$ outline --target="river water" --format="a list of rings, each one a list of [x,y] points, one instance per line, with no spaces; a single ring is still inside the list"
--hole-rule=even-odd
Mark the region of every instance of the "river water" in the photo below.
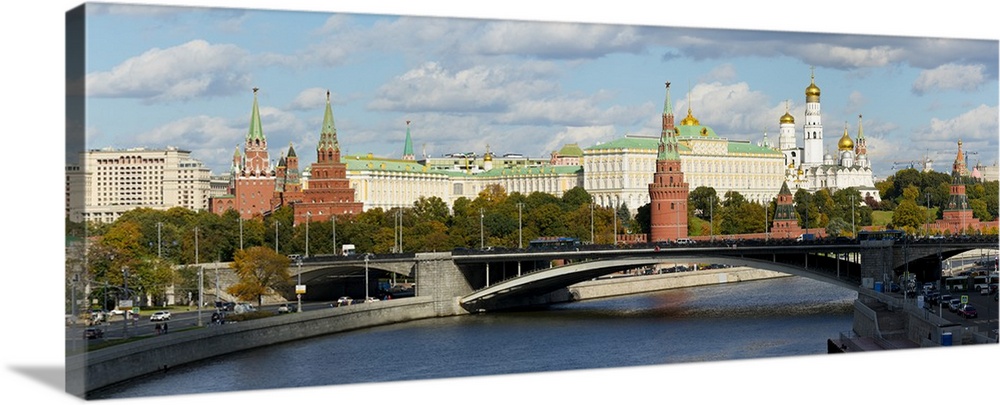
[[[423,320],[325,336],[232,354],[174,368],[164,373],[113,386],[94,393],[91,398],[121,398],[392,381],[401,381],[548,371],[590,369],[804,355],[826,355],[826,340],[851,329],[856,292],[802,277],[785,278],[697,287],[555,305],[542,310],[511,313],[494,313]]]

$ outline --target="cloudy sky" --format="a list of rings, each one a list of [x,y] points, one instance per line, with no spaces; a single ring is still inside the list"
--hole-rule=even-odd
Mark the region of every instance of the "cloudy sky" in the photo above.
[[[326,92],[330,91],[340,142],[346,153],[400,158],[408,119],[417,156],[462,152],[520,153],[532,157],[545,156],[567,143],[589,146],[629,134],[657,135],[666,81],[670,81],[675,110],[682,116],[690,108],[701,123],[730,139],[777,140],[778,120],[787,107],[796,118],[800,147],[806,89],[813,71],[821,91],[825,150],[833,150],[845,127],[855,137],[860,113],[876,175],[880,178],[927,156],[939,171],[949,170],[959,137],[971,153],[970,163],[996,164],[998,144],[998,40],[832,34],[709,28],[681,28],[643,24],[548,22],[510,19],[410,16],[381,12],[286,11],[167,6],[94,5],[88,9],[85,77],[77,80],[87,97],[87,119],[77,127],[85,132],[89,148],[174,146],[191,151],[217,174],[227,171],[234,149],[247,134],[254,87],[258,87],[263,128],[274,160],[292,142],[304,163],[314,162]]]

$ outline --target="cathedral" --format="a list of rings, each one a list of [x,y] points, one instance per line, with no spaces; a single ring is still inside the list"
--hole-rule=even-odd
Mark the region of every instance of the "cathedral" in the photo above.
[[[867,146],[862,127],[862,116],[858,115],[857,140],[851,138],[846,122],[843,134],[838,141],[836,154],[823,152],[823,128],[820,104],[821,89],[815,84],[815,76],[813,73],[810,84],[805,91],[806,98],[805,121],[803,125],[803,146],[798,146],[795,119],[788,111],[779,119],[779,147],[785,158],[785,180],[793,193],[800,188],[812,193],[824,188],[833,191],[854,187],[865,201],[880,202],[880,197],[868,157]]]

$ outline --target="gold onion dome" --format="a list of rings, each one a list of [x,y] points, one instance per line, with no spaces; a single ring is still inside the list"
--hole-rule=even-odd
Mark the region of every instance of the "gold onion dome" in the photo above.
[[[819,102],[820,98],[820,91],[819,87],[815,85],[814,78],[814,74],[811,74],[811,81],[810,85],[806,88],[805,93],[807,102]]]
[[[783,124],[789,123],[790,124],[794,124],[794,118],[790,113],[786,111],[786,112],[780,119],[780,123]]]
[[[853,150],[854,146],[854,143],[850,137],[847,131],[846,126],[844,133],[838,143],[838,149],[842,151],[849,150]]]
[[[700,122],[694,117],[693,117],[691,109],[689,107],[688,111],[688,115],[681,121],[681,125],[684,126],[695,126],[700,125]]]

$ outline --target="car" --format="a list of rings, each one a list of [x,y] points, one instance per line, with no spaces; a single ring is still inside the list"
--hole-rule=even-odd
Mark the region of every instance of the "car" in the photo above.
[[[103,311],[98,310],[96,311],[92,311],[90,315],[90,321],[92,324],[96,324],[107,321],[108,319],[107,313]]]
[[[971,318],[975,318],[978,316],[977,311],[971,304],[963,304],[957,311],[957,313],[967,319]]]
[[[283,303],[278,306],[277,312],[280,313],[290,313],[297,312],[297,305],[293,303]]]
[[[163,321],[167,321],[169,320],[171,315],[169,311],[158,311],[153,313],[150,317],[150,321],[152,322]]]
[[[235,307],[236,304],[232,302],[220,301],[216,301],[215,304],[216,308],[222,311],[233,311]]]
[[[364,302],[368,303],[371,302],[375,302],[380,301],[376,298],[374,297],[367,297]]]
[[[124,316],[126,312],[127,311],[118,308],[114,308],[108,313],[113,316]]]
[[[940,303],[943,305],[948,305],[948,303],[954,298],[949,294],[942,294],[935,299],[935,303]]]
[[[99,328],[86,328],[84,331],[84,339],[96,339],[103,338],[103,330]]]
[[[680,245],[684,245],[695,244],[695,241],[692,240],[688,238],[680,238],[675,242]]]
[[[348,305],[352,304],[353,300],[351,297],[347,296],[341,296],[337,301],[337,306],[341,306]]]
[[[953,312],[957,312],[959,307],[962,305],[960,299],[954,298],[948,302],[948,305],[949,311]]]

